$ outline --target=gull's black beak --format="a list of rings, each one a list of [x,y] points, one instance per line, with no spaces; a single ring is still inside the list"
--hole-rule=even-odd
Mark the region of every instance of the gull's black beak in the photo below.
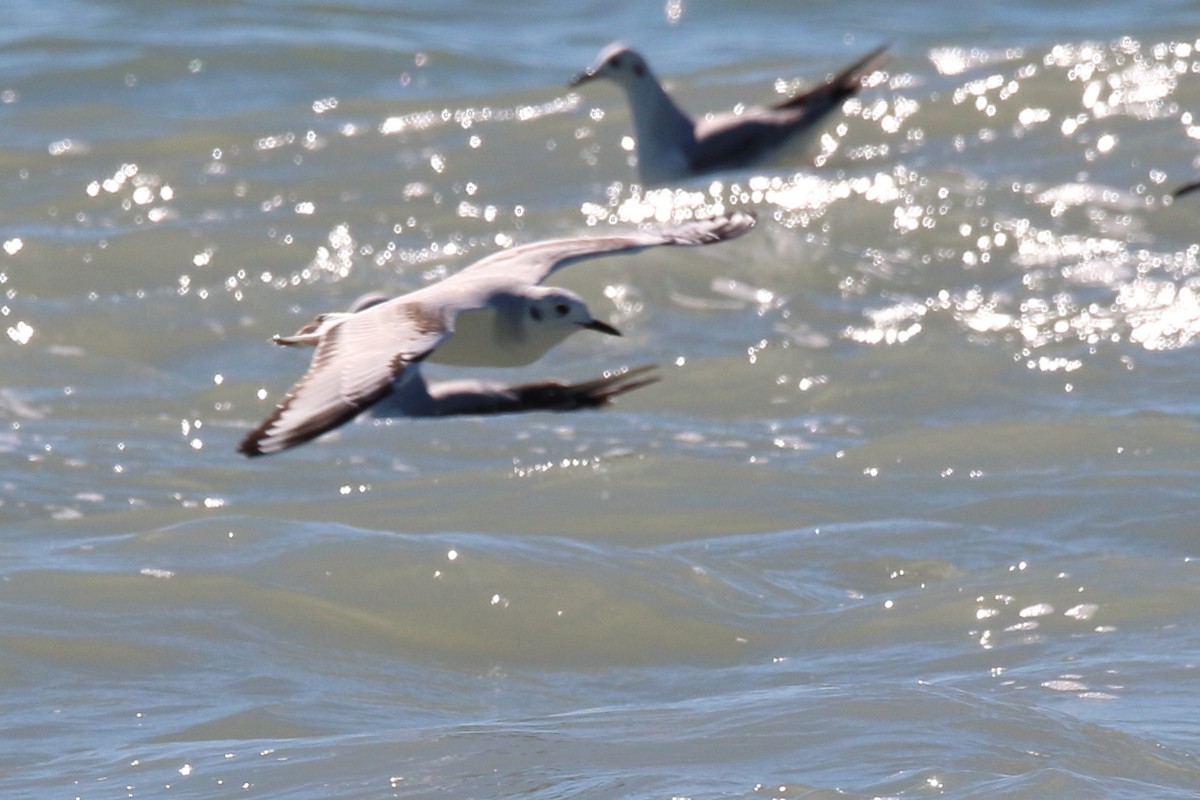
[[[570,79],[569,86],[571,87],[575,87],[593,79],[596,77],[596,73],[593,69],[589,69],[575,75]]]
[[[597,320],[593,320],[582,324],[583,328],[603,333],[614,336],[621,336],[620,331],[607,323]]]
[[[1194,181],[1178,188],[1172,192],[1172,197],[1177,198],[1186,194],[1188,194],[1200,188],[1200,181]]]

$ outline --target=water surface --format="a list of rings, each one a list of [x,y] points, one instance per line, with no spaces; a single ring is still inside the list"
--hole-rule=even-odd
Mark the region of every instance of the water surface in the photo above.
[[[1190,10],[1178,4],[820,4],[802,10],[781,1],[629,7],[574,1],[520,10],[487,3],[77,2],[13,5],[0,40],[0,291],[4,472],[0,480],[0,788],[13,797],[1193,797],[1197,784],[1196,494],[1200,379],[1199,200],[1169,195],[1198,172],[1200,69]],[[372,290],[408,292],[511,244],[734,208],[758,213],[758,229],[733,243],[595,261],[556,275],[626,336],[577,336],[529,368],[481,374],[506,380],[583,379],[623,367],[657,363],[662,380],[596,413],[360,423],[277,457],[246,461],[233,448],[304,370],[306,354],[272,348],[267,340]],[[885,40],[893,58],[812,146],[761,168],[651,193],[638,188],[626,143],[629,115],[613,85],[568,89],[566,80],[617,37],[641,48],[685,107],[697,113],[767,100],[818,79]]]

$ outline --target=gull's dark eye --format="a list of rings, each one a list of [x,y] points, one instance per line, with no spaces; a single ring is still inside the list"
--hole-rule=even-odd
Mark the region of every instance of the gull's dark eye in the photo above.
[[[531,318],[535,321],[541,321],[543,315],[540,309],[536,306],[532,306],[529,311]]]
[[[639,63],[634,65],[633,71],[636,77],[643,77],[645,74],[645,66]]]
[[[562,317],[567,315],[569,308],[566,303],[557,303],[554,309],[558,316]]]
[[[611,65],[615,68],[620,68],[621,66],[622,57],[619,55],[613,57],[610,61]]]

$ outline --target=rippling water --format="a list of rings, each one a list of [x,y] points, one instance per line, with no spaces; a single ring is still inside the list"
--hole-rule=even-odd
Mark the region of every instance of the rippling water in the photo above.
[[[548,4],[329,2],[75,2],[12,3],[0,41],[0,309],[4,470],[0,485],[0,791],[11,797],[1194,797],[1198,785],[1196,456],[1200,449],[1200,199],[1169,194],[1200,172],[1200,61],[1190,8],[1176,4],[816,4]],[[511,380],[586,379],[615,368],[657,363],[663,380],[600,412],[358,423],[281,456],[247,462],[233,448],[305,368],[306,354],[272,348],[267,340],[370,290],[410,291],[510,244],[738,207],[756,211],[758,230],[732,243],[595,261],[559,274],[625,337],[577,336],[528,369],[483,375]],[[611,84],[568,90],[566,80],[616,37],[642,48],[685,107],[698,112],[771,99],[891,41],[891,60],[812,145],[761,169],[645,193],[633,182],[627,109]]]

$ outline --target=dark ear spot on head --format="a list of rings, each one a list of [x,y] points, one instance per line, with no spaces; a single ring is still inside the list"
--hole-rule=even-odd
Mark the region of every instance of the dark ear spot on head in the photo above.
[[[644,77],[646,70],[644,64],[639,63],[634,66],[633,70],[634,74],[638,77]]]
[[[531,318],[535,321],[541,321],[542,317],[542,313],[540,309],[535,305],[530,307],[530,311],[529,311]]]

